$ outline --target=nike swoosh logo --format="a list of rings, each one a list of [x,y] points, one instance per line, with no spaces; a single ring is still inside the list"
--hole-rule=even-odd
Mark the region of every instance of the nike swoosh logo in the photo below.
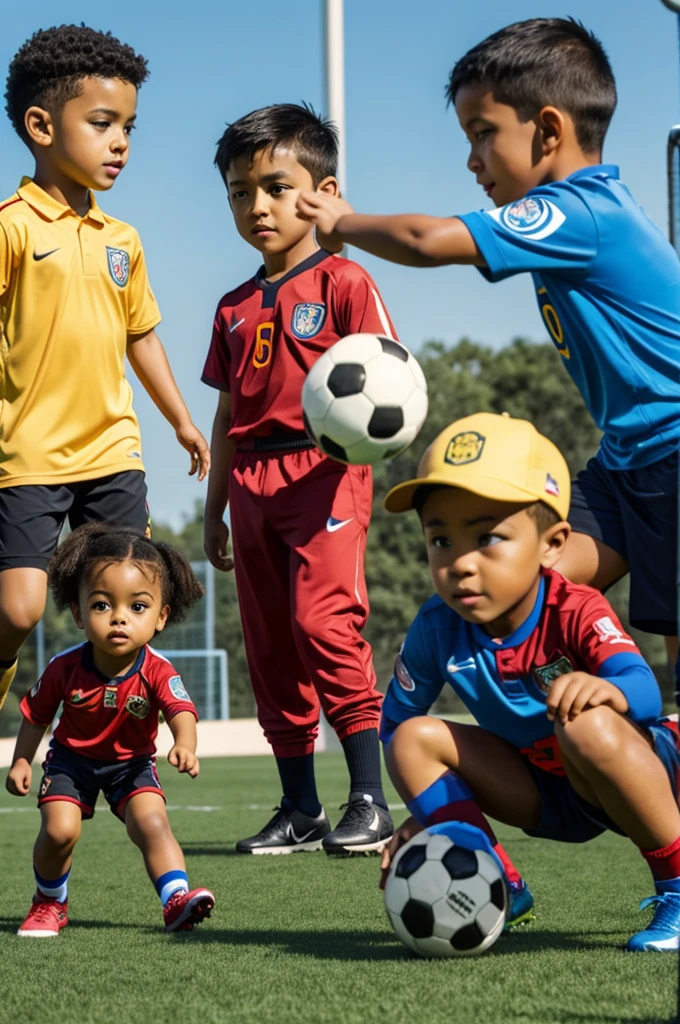
[[[353,520],[353,516],[349,519],[345,520],[338,520],[331,516],[327,519],[326,528],[328,532],[334,532],[340,529],[345,526]]]
[[[379,831],[380,820],[377,812],[374,812],[374,818],[370,826],[370,831]]]
[[[245,322],[245,318],[243,318],[236,323],[230,325],[228,329],[229,329],[229,333],[233,333],[234,330],[243,323]]]
[[[33,257],[34,261],[39,261],[60,250],[57,248],[46,252],[38,254],[34,250]]]
[[[310,830],[310,831],[302,836],[298,836],[295,831],[292,825],[289,824],[289,834],[293,841],[298,843],[302,843],[306,839],[316,830],[314,829]]]

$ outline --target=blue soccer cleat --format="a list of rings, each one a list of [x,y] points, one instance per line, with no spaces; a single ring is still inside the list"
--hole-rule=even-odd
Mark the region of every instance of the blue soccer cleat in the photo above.
[[[626,945],[626,949],[630,951],[671,952],[680,950],[680,892],[668,890],[661,882],[657,887],[657,894],[643,900],[640,905],[640,910],[655,905],[654,916],[646,929],[633,935]]]
[[[536,919],[534,911],[534,898],[526,882],[522,881],[521,886],[516,887],[510,883],[506,883],[508,894],[508,907],[503,931],[509,931],[518,926],[526,924]]]

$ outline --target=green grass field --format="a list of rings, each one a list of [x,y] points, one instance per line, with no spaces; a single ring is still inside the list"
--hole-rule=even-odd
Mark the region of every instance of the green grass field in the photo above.
[[[233,841],[261,826],[278,794],[274,763],[269,757],[203,760],[200,779],[194,782],[161,769],[174,830],[186,853],[191,884],[210,886],[218,899],[212,918],[192,933],[172,936],[163,933],[160,905],[137,852],[103,802],[76,850],[70,888],[71,924],[56,940],[18,939],[14,934],[27,909],[33,889],[31,850],[40,820],[32,802],[0,794],[0,845],[3,873],[0,925],[0,1022],[16,1024],[245,1024],[332,1022],[336,1024],[440,1024],[615,1024],[622,1021],[655,1024],[676,1019],[678,960],[674,955],[625,954],[620,947],[646,918],[636,913],[637,901],[651,892],[647,868],[626,841],[610,835],[578,849],[530,839],[513,830],[500,828],[500,836],[534,888],[539,918],[533,925],[500,939],[490,952],[476,959],[425,961],[412,958],[393,936],[384,913],[376,858],[331,860],[321,853],[276,857],[232,856]],[[333,821],[347,790],[341,755],[329,754],[318,757],[319,789]]]

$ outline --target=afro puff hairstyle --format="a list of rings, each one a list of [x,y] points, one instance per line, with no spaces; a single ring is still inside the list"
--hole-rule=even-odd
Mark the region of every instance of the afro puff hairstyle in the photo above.
[[[123,80],[139,88],[149,75],[146,59],[108,33],[99,32],[83,25],[63,25],[36,32],[20,49],[10,63],[5,94],[7,112],[14,129],[28,146],[29,140],[24,124],[25,110],[34,105],[47,110],[53,114],[60,112],[66,102],[81,94],[83,78],[92,77]]]

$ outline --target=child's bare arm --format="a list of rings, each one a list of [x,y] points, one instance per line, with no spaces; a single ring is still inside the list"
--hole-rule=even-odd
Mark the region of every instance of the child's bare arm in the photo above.
[[[22,719],[17,738],[11,767],[6,780],[6,788],[12,795],[23,796],[29,794],[32,777],[32,763],[40,743],[45,733],[46,727],[34,725],[25,718]]]
[[[177,768],[180,773],[187,773],[194,779],[199,773],[200,768],[198,759],[196,755],[197,738],[196,719],[192,712],[179,712],[170,719],[168,723],[174,739],[174,744],[168,755],[168,762]]]
[[[417,267],[432,267],[453,264],[485,265],[485,261],[466,225],[458,217],[440,218],[417,214],[374,216],[353,213],[345,201],[319,192],[305,192],[300,195],[297,205],[298,214],[316,224],[318,244],[335,252],[345,243],[392,262]]]
[[[214,567],[222,571],[230,571],[234,567],[233,559],[227,556],[229,533],[224,517],[229,498],[229,489],[230,467],[236,443],[227,436],[231,421],[231,395],[227,392],[220,392],[213,428],[211,440],[212,470],[209,480],[204,516],[204,550],[209,560]]]
[[[190,476],[198,472],[198,479],[203,480],[210,469],[210,452],[206,440],[194,424],[175,381],[164,348],[157,334],[152,330],[143,335],[129,337],[127,347],[128,359],[139,380],[158,408],[175,430],[178,441],[191,455]]]

